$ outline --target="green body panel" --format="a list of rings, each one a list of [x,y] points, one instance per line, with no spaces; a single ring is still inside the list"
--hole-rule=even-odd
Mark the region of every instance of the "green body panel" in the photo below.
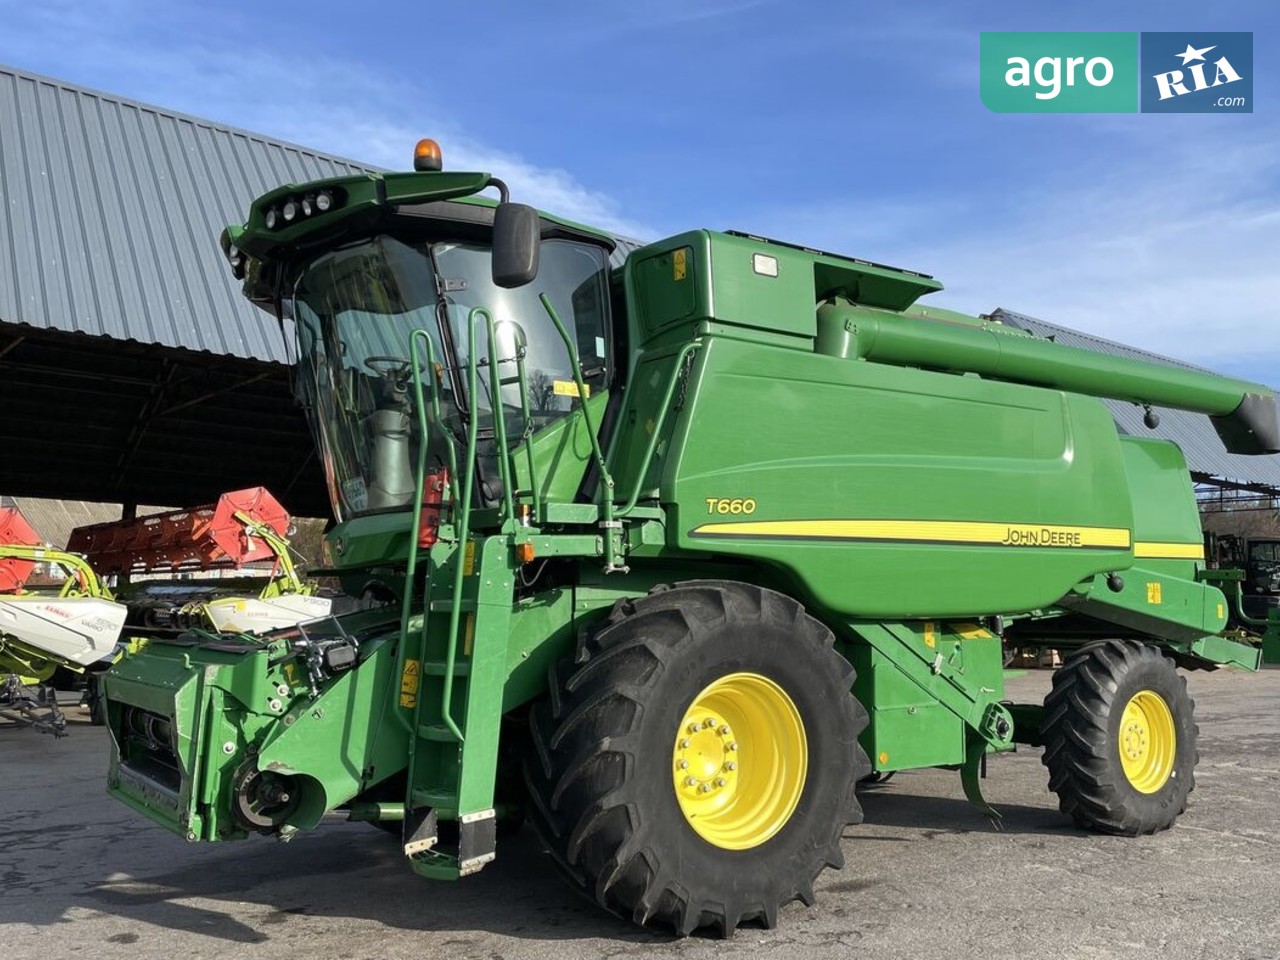
[[[1123,585],[1117,592],[1101,574],[1062,599],[1060,606],[1107,623],[1128,628],[1158,639],[1188,643],[1222,629],[1226,624],[1224,599],[1218,589],[1156,571],[1143,561],[1144,565],[1131,568],[1122,575]]]
[[[1117,591],[1100,575],[1062,599],[1061,607],[1184,646],[1226,628],[1228,610],[1226,598],[1218,588],[1198,579],[1204,567],[1199,517],[1183,454],[1172,442],[1123,437],[1121,441],[1134,517],[1135,564],[1122,574],[1123,587]]]
[[[858,617],[944,617],[1019,612],[1053,604],[1082,579],[1131,564],[1132,509],[1128,497],[1097,498],[1097,489],[1125,489],[1124,463],[1114,426],[1103,404],[1087,398],[967,377],[853,362],[712,337],[697,360],[688,389],[688,406],[665,466],[661,497],[668,506],[673,544],[686,549],[749,556],[784,567],[808,600],[835,614]],[[1111,530],[1116,546],[1035,546],[1033,534],[1047,526]],[[751,515],[718,513],[722,499],[754,501]],[[846,530],[823,521],[891,521],[895,527]],[[976,531],[929,526],[934,521],[986,524]],[[770,530],[759,525],[769,520],[789,525]],[[965,542],[986,536],[990,543]]]
[[[849,648],[851,661],[859,673],[854,692],[865,696],[871,721],[862,738],[875,770],[893,770],[919,766],[958,765],[971,758],[974,741],[980,741],[979,751],[1012,749],[1014,729],[1007,707],[1000,702],[1003,696],[1002,646],[998,637],[974,623],[942,623],[932,620],[889,624],[866,622],[848,624],[856,638]],[[921,696],[936,705],[921,711]]]
[[[1196,566],[1203,566],[1203,535],[1193,489],[1188,482],[1188,469],[1182,451],[1170,441],[1122,437],[1121,441],[1134,520],[1135,541],[1145,543],[1178,544],[1199,549],[1199,555],[1192,558],[1176,558],[1181,565],[1170,568],[1170,572],[1193,578]]]
[[[659,347],[639,351],[633,358],[629,380],[638,387],[627,392],[621,417],[622,429],[615,433],[610,453],[610,466],[619,489],[629,490],[638,486],[645,499],[656,496],[663,464],[669,451],[672,417],[667,417],[652,458],[646,461],[645,455],[659,423],[663,421],[662,410],[664,387],[672,378],[682,376],[676,368],[678,349]]]
[[[860,701],[868,706],[869,723],[861,738],[874,769],[881,772],[930,766],[960,765],[966,760],[970,730],[980,726],[990,711],[1000,712],[1003,693],[1002,646],[995,634],[972,623],[925,622],[899,625],[889,629],[871,624],[853,626],[856,639],[845,649],[858,674],[853,688]],[[996,738],[999,747],[1005,749],[1014,736],[1012,728],[1004,735]]]
[[[300,698],[277,723],[273,721],[259,748],[258,768],[305,779],[314,786],[290,824],[303,829],[314,826],[325,811],[344,804],[402,769],[408,736],[393,721],[394,699],[387,695],[394,687],[395,644],[383,642],[371,650],[359,669],[343,673],[316,699]]]
[[[406,512],[390,512],[355,518],[336,525],[325,534],[326,562],[335,569],[365,570],[386,564],[400,562],[408,553],[412,530],[411,515]]]
[[[1251,671],[1257,671],[1263,663],[1276,663],[1280,660],[1267,658],[1268,645],[1280,642],[1280,618],[1277,618],[1269,631],[1265,633],[1260,645],[1240,643],[1237,639],[1214,635],[1203,636],[1189,645],[1188,652],[1200,663],[1235,666]]]
[[[388,697],[396,646],[387,612],[360,614],[348,619],[347,630],[368,635],[362,667],[340,675],[311,698],[304,670],[288,656],[285,642],[195,644],[155,641],[123,659],[104,675],[104,691],[114,732],[110,792],[190,839],[215,840],[246,835],[246,830],[229,813],[234,774],[246,763],[299,777],[304,793],[288,826],[294,829],[313,827],[325,810],[343,803],[403,768],[405,740],[388,721],[392,701]],[[166,724],[173,738],[139,736],[142,714]],[[160,760],[170,754],[177,770],[167,771]]]
[[[1280,608],[1270,612],[1268,624],[1266,625],[1261,644],[1261,661],[1273,665],[1280,664]]]
[[[517,446],[512,455],[518,490],[528,492],[534,485],[530,478],[529,453],[533,458],[533,475],[537,480],[539,498],[544,503],[564,504],[573,502],[592,458],[592,448],[581,410],[576,408],[568,415]],[[600,391],[587,399],[586,404],[593,423],[599,424],[609,400],[608,391]]]
[[[939,282],[920,274],[746,237],[701,230],[679,235],[643,248],[629,258],[624,274],[632,323],[641,341],[703,319],[807,339],[811,343],[816,334],[815,305],[828,297],[843,296],[886,309],[901,310],[910,306],[919,296],[942,289]]]
[[[858,674],[854,691],[872,716],[862,741],[878,771],[938,765],[962,767],[966,794],[979,803],[977,768],[983,755],[1038,738],[1039,706],[1004,704],[1001,628],[1032,645],[1075,644],[1107,632],[1159,645],[1189,664],[1257,666],[1256,640],[1223,635],[1228,599],[1204,569],[1194,498],[1182,453],[1171,443],[1121,437],[1101,396],[1204,412],[1225,421],[1246,407],[1246,442],[1267,445],[1267,388],[1205,373],[1073,350],[981,318],[916,303],[942,286],[925,275],[746,236],[695,230],[635,250],[613,277],[617,294],[608,343],[626,344],[612,383],[528,437],[494,417],[481,439],[479,406],[461,409],[466,437],[442,431],[438,382],[410,362],[416,430],[446,445],[451,475],[436,542],[418,547],[427,444],[420,442],[416,508],[349,519],[328,532],[328,561],[354,595],[370,580],[386,586],[402,603],[314,626],[359,648],[341,668],[316,670],[305,635],[253,640],[196,635],[181,644],[156,644],[118,665],[105,683],[116,749],[110,776],[112,794],[192,840],[244,835],[232,811],[246,768],[284,777],[300,796],[278,833],[312,826],[325,810],[346,805],[354,818],[403,821],[405,852],[423,877],[464,877],[492,858],[501,739],[528,702],[548,695],[548,675],[613,604],[662,584],[705,578],[747,581],[789,593],[831,628]],[[477,203],[490,175],[422,173],[362,176],[278,189],[255,202],[245,226],[230,228],[222,241],[252,300],[267,303],[297,259],[366,237],[387,211],[439,201]],[[480,369],[476,330],[496,358],[495,318],[478,306],[468,316],[468,360],[455,360],[452,400],[517,383],[530,430],[523,348]],[[325,187],[343,199],[333,211],[272,231],[264,223],[269,207]],[[486,481],[499,492],[483,498],[475,474],[477,443],[507,451]],[[572,338],[545,293],[541,301],[569,355],[577,396],[586,391]],[[164,747],[145,731],[171,730],[172,769],[153,768]],[[419,330],[403,354],[412,358],[432,334]],[[437,834],[438,820],[458,820],[457,830]]]
[[[573,589],[556,589],[517,600],[511,613],[503,690],[502,706],[504,711],[512,710],[538,697],[545,691],[548,671],[557,659],[568,654],[575,640],[575,616],[579,613],[589,613],[592,608],[579,610]]]

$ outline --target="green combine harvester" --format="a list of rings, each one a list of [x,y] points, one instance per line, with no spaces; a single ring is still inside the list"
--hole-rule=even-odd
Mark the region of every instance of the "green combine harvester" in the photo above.
[[[467,877],[494,859],[502,829],[529,817],[567,879],[605,908],[645,926],[729,935],[741,921],[774,925],[781,904],[812,900],[815,875],[842,864],[841,833],[862,818],[856,785],[872,774],[935,766],[959,769],[966,795],[991,816],[978,787],[985,756],[1042,744],[1051,788],[1078,825],[1130,836],[1167,829],[1185,808],[1197,759],[1194,707],[1176,668],[1258,667],[1264,638],[1223,632],[1240,588],[1233,571],[1207,571],[1194,493],[1180,449],[1160,439],[1121,436],[1100,397],[1207,413],[1233,453],[1280,452],[1275,395],[1259,384],[1068,348],[985,319],[918,305],[942,286],[926,275],[741,234],[694,230],[634,250],[615,268],[611,236],[509,201],[507,187],[487,173],[443,172],[435,143],[422,142],[412,171],[283,186],[261,197],[221,244],[245,294],[294,334],[296,392],[314,431],[337,521],[327,535],[328,564],[365,609],[261,636],[199,633],[153,642],[107,674],[111,794],[191,841],[231,840],[256,832],[288,839],[335,814],[396,830],[413,871],[435,880]],[[1001,663],[1007,647],[1068,650],[1045,704],[1006,701]],[[1271,620],[1265,643],[1280,645],[1280,620]]]

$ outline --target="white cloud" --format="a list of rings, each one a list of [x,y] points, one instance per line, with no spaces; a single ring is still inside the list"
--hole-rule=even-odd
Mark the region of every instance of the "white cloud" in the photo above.
[[[410,170],[413,146],[421,136],[432,136],[442,143],[447,170],[483,169],[506,181],[515,200],[536,205],[558,215],[627,236],[651,237],[655,230],[624,215],[615,199],[565,170],[479,140],[468,131],[465,118],[455,115],[429,87],[395,78],[386,79],[354,61],[330,58],[285,56],[266,45],[245,49],[220,36],[164,31],[147,40],[138,23],[155,14],[155,25],[165,22],[164,10],[146,1],[105,0],[109,13],[64,0],[49,0],[32,10],[14,10],[14,15],[30,18],[22,26],[22,49],[27,60],[57,61],[65,50],[74,49],[67,76],[88,85],[377,166]]]
[[[1146,124],[1146,136],[1126,141],[1132,129],[1091,131],[1106,140],[1107,156],[1125,156],[1125,162],[1049,172],[996,195],[952,196],[937,204],[927,197],[900,202],[846,200],[820,209],[774,213],[771,228],[784,237],[935,274],[947,285],[935,302],[977,313],[1003,307],[1192,362],[1231,369],[1274,384],[1280,382],[1280,204],[1269,181],[1280,140],[1262,136],[1234,137],[1215,149],[1217,126],[1208,122],[1190,137],[1185,126],[1156,137],[1148,124],[1165,118],[1131,117],[1130,124]]]

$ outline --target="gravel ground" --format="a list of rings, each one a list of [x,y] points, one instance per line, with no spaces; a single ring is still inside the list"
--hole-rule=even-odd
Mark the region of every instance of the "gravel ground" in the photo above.
[[[640,931],[578,900],[559,883],[529,830],[499,845],[499,859],[478,876],[453,885],[417,880],[404,864],[395,841],[366,826],[332,823],[286,846],[261,837],[224,846],[188,845],[104,796],[107,734],[79,719],[65,740],[0,726],[0,926],[7,957],[73,958],[238,957],[337,960],[438,957],[459,958],[749,957],[1002,958],[1280,958],[1280,669],[1252,675],[1225,671],[1189,675],[1201,730],[1201,760],[1191,807],[1171,832],[1136,840],[1080,833],[1058,814],[1036,749],[992,760],[985,790],[1005,817],[999,832],[965,803],[957,774],[937,770],[903,774],[865,794],[866,822],[845,833],[846,868],[820,876],[816,908],[784,908],[778,930],[741,929],[733,941],[677,940]],[[1011,697],[1039,700],[1050,683],[1048,672],[1036,671],[1010,681]]]

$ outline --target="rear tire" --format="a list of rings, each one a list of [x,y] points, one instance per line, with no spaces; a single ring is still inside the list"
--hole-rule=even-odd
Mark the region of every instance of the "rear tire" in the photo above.
[[[862,821],[854,786],[870,767],[857,739],[868,717],[851,693],[853,669],[833,648],[833,635],[793,599],[744,583],[694,580],[637,600],[620,602],[581,652],[585,662],[552,669],[550,700],[534,705],[531,716],[533,746],[525,765],[532,821],[559,866],[580,891],[614,913],[642,925],[669,927],[684,936],[705,925],[728,937],[743,920],[774,926],[780,906],[796,899],[813,904],[812,881],[825,866],[843,866],[840,842],[845,825]],[[720,712],[691,734],[694,705],[699,716]],[[685,775],[700,772],[706,777],[696,789]],[[715,759],[703,773],[704,747]]]
[[[1056,673],[1045,705],[1043,761],[1050,771],[1050,789],[1059,796],[1060,809],[1080,826],[1100,832],[1130,836],[1153,833],[1170,827],[1184,810],[1194,785],[1194,769],[1198,759],[1194,704],[1172,662],[1151,646],[1112,640],[1079,650]]]

